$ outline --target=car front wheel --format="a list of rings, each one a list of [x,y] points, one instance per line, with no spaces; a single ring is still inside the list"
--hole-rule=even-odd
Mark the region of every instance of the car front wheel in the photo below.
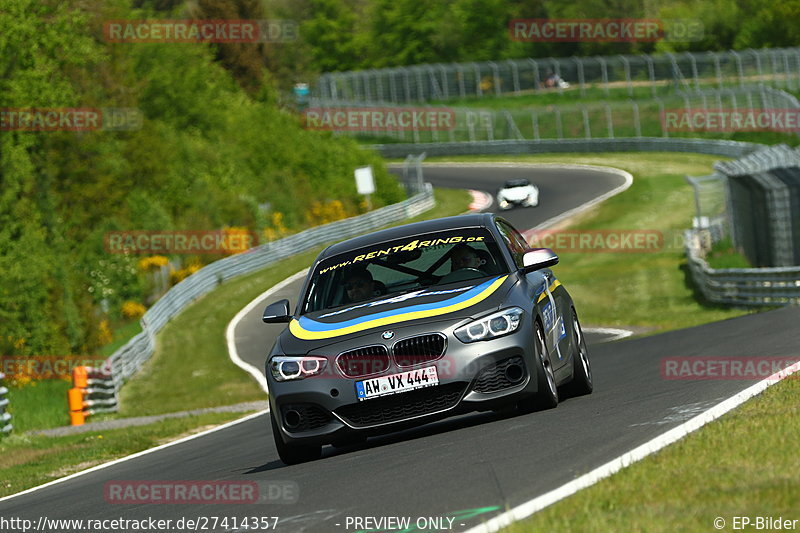
[[[593,391],[593,380],[586,342],[577,315],[573,307],[572,312],[572,323],[574,351],[573,356],[573,378],[569,388],[573,396],[579,396],[589,394]]]
[[[537,370],[538,392],[531,397],[519,402],[519,409],[524,412],[548,409],[556,407],[559,401],[557,386],[553,368],[548,358],[543,329],[540,323],[536,320],[535,325],[535,336],[534,340],[535,346],[535,354],[537,366]]]

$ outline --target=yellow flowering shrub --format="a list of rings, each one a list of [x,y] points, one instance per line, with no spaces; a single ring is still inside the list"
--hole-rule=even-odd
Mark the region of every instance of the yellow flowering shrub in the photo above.
[[[192,259],[187,266],[181,269],[174,270],[174,268],[170,273],[170,280],[173,285],[177,284],[201,269],[202,265],[198,259]]]
[[[98,342],[102,345],[107,345],[113,341],[113,333],[110,327],[108,319],[102,319],[98,327]]]
[[[138,265],[139,269],[144,272],[148,272],[157,270],[169,264],[168,258],[164,256],[160,256],[156,255],[158,256],[145,257],[139,260]]]
[[[267,242],[276,240],[282,238],[287,233],[287,229],[284,224],[283,220],[284,216],[283,213],[275,211],[271,214],[270,221],[270,227],[265,228],[262,233],[263,239]]]
[[[245,227],[229,227],[222,230],[224,235],[223,240],[225,248],[225,255],[234,255],[245,251],[259,244],[256,240],[255,235]]]
[[[323,203],[318,201],[312,202],[306,215],[309,222],[312,226],[316,226],[332,222],[346,218],[350,216],[340,200],[332,200]]]
[[[138,302],[132,301],[127,301],[123,303],[121,310],[122,315],[127,319],[138,319],[142,317],[146,310],[145,306]]]

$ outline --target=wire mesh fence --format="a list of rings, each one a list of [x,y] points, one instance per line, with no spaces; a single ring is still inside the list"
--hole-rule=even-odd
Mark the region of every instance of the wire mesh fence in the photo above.
[[[800,101],[785,91],[762,85],[730,89],[680,90],[668,95],[638,100],[631,99],[555,105],[517,107],[510,109],[500,109],[468,107],[447,107],[448,119],[433,126],[424,120],[408,120],[408,126],[389,127],[386,119],[396,115],[412,117],[429,110],[428,115],[445,108],[431,107],[400,107],[389,109],[377,105],[358,103],[320,103],[312,112],[330,119],[325,125],[339,134],[377,140],[385,143],[402,142],[477,142],[507,140],[524,140],[665,137],[687,137],[710,132],[718,138],[720,132],[740,131],[743,126],[732,121],[739,115],[740,122],[763,110],[780,117],[780,122],[744,124],[754,130],[779,131],[797,134],[800,130]],[[350,124],[344,128],[337,128],[336,123],[340,115],[339,123]],[[790,124],[791,120],[798,124],[794,129]]]
[[[417,65],[405,67],[326,73],[321,75],[312,89],[312,96],[327,101],[351,101],[395,104],[548,92],[574,92],[584,96],[594,91],[607,96],[612,91],[621,89],[632,98],[638,89],[649,91],[654,98],[664,86],[684,90],[740,88],[750,84],[763,83],[778,88],[796,90],[800,85],[800,47],[720,52],[688,52],[676,54],[626,55],[587,57],[523,59],[462,63]],[[566,82],[549,87],[546,81],[554,75]]]

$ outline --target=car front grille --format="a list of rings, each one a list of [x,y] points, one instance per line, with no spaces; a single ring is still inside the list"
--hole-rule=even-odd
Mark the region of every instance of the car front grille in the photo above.
[[[380,373],[385,371],[389,368],[390,360],[387,348],[382,345],[374,345],[354,349],[344,352],[337,357],[337,364],[342,373],[349,377],[361,377]]]
[[[396,343],[392,349],[396,364],[399,366],[410,366],[431,361],[437,359],[443,355],[446,348],[446,339],[444,335],[437,333],[421,335],[401,340]]]
[[[364,400],[356,404],[346,405],[334,411],[348,423],[355,427],[366,427],[399,421],[444,410],[455,406],[462,396],[466,387],[465,383],[456,382],[443,385],[428,387],[408,392],[372,399]]]
[[[284,422],[284,426],[288,431],[295,432],[305,431],[318,428],[324,426],[331,421],[332,417],[329,413],[317,405],[309,403],[300,403],[298,404],[289,404],[281,406]],[[299,424],[289,427],[286,416],[289,411],[296,411],[299,415]]]
[[[518,385],[523,382],[526,374],[524,360],[519,356],[515,356],[498,362],[483,370],[479,375],[473,388],[474,392],[485,393],[491,393]],[[512,365],[519,365],[522,369],[521,378],[515,381],[510,381],[505,371]]]

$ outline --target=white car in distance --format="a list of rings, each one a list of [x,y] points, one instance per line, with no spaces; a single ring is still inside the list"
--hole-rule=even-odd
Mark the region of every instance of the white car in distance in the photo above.
[[[509,209],[515,206],[534,207],[539,205],[539,189],[525,178],[507,180],[502,187],[498,191],[496,197],[498,205],[501,210]]]

